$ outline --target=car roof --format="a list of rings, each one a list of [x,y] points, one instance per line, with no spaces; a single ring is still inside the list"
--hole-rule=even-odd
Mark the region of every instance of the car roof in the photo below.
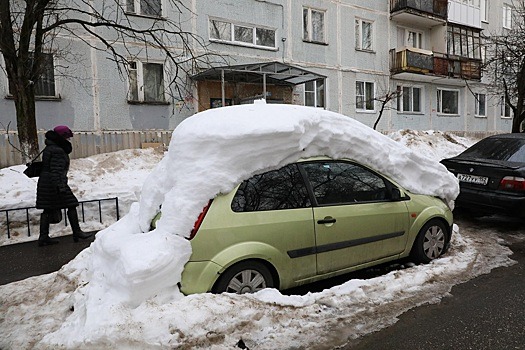
[[[501,134],[493,135],[486,138],[493,139],[525,139],[525,133],[508,133],[504,134]]]

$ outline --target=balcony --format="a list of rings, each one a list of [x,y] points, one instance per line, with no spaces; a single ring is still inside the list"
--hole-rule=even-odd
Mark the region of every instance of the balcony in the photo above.
[[[439,53],[413,48],[405,48],[399,52],[394,49],[390,50],[390,71],[392,75],[404,79],[419,81],[431,80],[436,77],[446,77],[456,79],[481,81],[481,60],[477,59],[458,57],[452,57],[446,54]]]
[[[401,23],[412,25],[417,25],[421,27],[427,27],[429,28],[446,22],[448,13],[448,0],[390,0],[390,7],[391,19]]]

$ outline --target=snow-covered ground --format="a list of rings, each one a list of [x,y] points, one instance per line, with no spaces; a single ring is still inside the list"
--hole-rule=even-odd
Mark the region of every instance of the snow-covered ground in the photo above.
[[[363,335],[395,323],[398,315],[418,305],[439,302],[454,285],[488,272],[495,267],[511,265],[510,251],[494,232],[470,232],[468,227],[456,226],[450,250],[445,256],[427,265],[408,266],[369,280],[352,280],[321,292],[302,295],[284,295],[271,288],[252,295],[206,294],[183,296],[176,287],[181,271],[191,252],[190,244],[184,238],[206,200],[218,192],[227,191],[242,179],[258,171],[271,169],[304,156],[322,154],[354,158],[386,173],[412,191],[438,195],[449,201],[457,194],[457,182],[436,161],[457,154],[476,141],[437,132],[400,131],[385,137],[354,121],[329,112],[296,107],[284,113],[270,106],[225,108],[187,119],[175,132],[167,154],[153,150],[122,151],[72,161],[70,176],[71,186],[80,199],[119,197],[124,218],[99,233],[94,243],[58,272],[0,286],[0,349],[236,349],[243,344],[250,349],[330,349]],[[22,165],[0,170],[0,189],[7,195],[0,198],[0,208],[31,206],[34,202],[36,182],[21,175]],[[177,213],[171,216],[164,214],[155,231],[142,233],[161,203],[164,212]],[[34,238],[18,234],[8,241],[2,236],[2,244]],[[56,224],[52,236],[69,232]],[[88,220],[83,228],[95,227],[97,220]]]

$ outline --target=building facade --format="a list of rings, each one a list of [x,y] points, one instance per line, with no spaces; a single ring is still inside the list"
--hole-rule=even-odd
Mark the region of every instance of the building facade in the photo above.
[[[128,20],[139,23],[161,17],[180,18],[181,28],[200,36],[217,59],[184,78],[185,86],[175,92],[167,91],[169,79],[162,54],[136,47],[127,77],[123,76],[103,52],[66,37],[58,37],[78,59],[65,62],[49,53],[48,67],[37,87],[37,129],[44,131],[58,124],[67,124],[85,137],[83,155],[139,146],[145,142],[159,142],[182,121],[196,112],[225,105],[245,103],[264,97],[270,103],[291,103],[327,109],[347,115],[381,131],[405,129],[490,133],[511,131],[512,119],[500,96],[489,94],[483,76],[483,32],[494,32],[512,25],[510,5],[503,0],[295,0],[183,0],[187,9],[181,13],[163,0],[127,0],[124,8]],[[5,72],[0,69],[0,123],[16,130],[16,115]],[[0,157],[13,158],[5,141],[0,141]],[[117,145],[112,148],[102,147],[110,137]],[[69,73],[57,74],[57,66],[67,66]],[[137,133],[149,138],[136,137]]]

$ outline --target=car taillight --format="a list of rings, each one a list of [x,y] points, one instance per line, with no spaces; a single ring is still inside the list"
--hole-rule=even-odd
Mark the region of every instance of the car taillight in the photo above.
[[[506,176],[501,181],[499,185],[499,189],[509,191],[525,191],[525,178],[522,177]]]
[[[202,211],[199,215],[190,234],[189,240],[193,239],[195,236],[203,221],[206,214],[210,207],[213,200],[211,198],[208,203],[203,209]]]

